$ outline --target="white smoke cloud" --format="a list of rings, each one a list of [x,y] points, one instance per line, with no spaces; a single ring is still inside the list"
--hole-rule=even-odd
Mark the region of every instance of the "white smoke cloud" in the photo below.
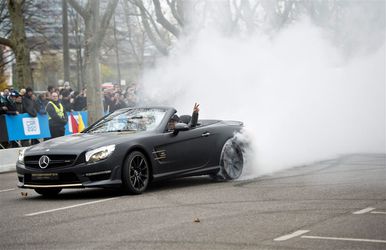
[[[195,102],[199,102],[201,106],[200,118],[240,120],[244,122],[246,133],[242,134],[252,142],[252,147],[247,156],[247,167],[243,178],[252,178],[263,174],[267,174],[290,167],[351,153],[385,153],[385,108],[385,44],[371,54],[349,60],[334,46],[326,39],[325,32],[305,19],[288,27],[272,38],[265,37],[261,35],[244,39],[224,37],[215,30],[208,28],[200,32],[198,36],[180,43],[171,56],[159,62],[157,67],[145,73],[143,80],[143,95],[153,103],[164,104],[176,107],[180,114],[189,114]]]

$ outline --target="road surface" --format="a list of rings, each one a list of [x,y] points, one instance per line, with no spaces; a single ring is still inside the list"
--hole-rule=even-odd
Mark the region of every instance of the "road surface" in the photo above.
[[[1,206],[0,223],[0,249],[386,249],[386,155],[362,155],[356,154],[317,163],[280,172],[273,175],[245,181],[223,182],[213,182],[207,177],[184,178],[153,184],[145,194],[134,196],[125,196],[114,190],[92,189],[78,189],[64,190],[58,197],[49,199],[39,196],[32,190],[16,188],[16,173],[0,174],[0,202]],[[20,192],[28,192],[27,196],[22,196]]]

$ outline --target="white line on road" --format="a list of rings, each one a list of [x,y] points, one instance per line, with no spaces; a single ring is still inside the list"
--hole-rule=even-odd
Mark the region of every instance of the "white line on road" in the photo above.
[[[282,236],[279,237],[274,239],[274,241],[283,241],[299,236],[308,232],[310,231],[308,230],[300,230],[293,232],[293,233]]]
[[[301,238],[314,239],[319,239],[332,240],[349,241],[364,242],[381,243],[386,243],[386,240],[380,240],[368,239],[350,238],[344,238],[330,237],[312,236],[301,236]]]
[[[83,203],[69,206],[58,208],[49,210],[41,211],[33,213],[26,214],[23,216],[33,216],[41,214],[54,212],[67,209],[89,205],[102,202],[108,201],[120,198],[118,197],[113,197],[115,198],[110,198],[106,199],[98,200],[90,202]]]
[[[367,213],[375,209],[376,208],[370,207],[368,207],[366,208],[352,213],[356,215],[363,214]]]
[[[16,190],[17,189],[14,188],[10,189],[0,190],[0,193],[5,192]]]
[[[375,214],[386,214],[386,212],[380,211],[373,211],[370,213]]]

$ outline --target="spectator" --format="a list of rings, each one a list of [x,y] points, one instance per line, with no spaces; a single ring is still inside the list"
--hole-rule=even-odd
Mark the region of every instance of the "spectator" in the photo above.
[[[24,111],[30,115],[30,116],[35,117],[37,116],[37,112],[35,109],[35,103],[33,99],[32,101],[33,96],[33,92],[32,88],[28,87],[27,87],[25,96],[24,96],[22,104],[23,104],[23,111]]]
[[[136,99],[135,95],[131,92],[126,92],[124,97],[124,101],[127,107],[132,107],[136,106]]]
[[[6,114],[7,110],[8,110],[7,105],[8,101],[7,99],[8,95],[5,91],[9,89],[5,89],[2,95],[0,95],[0,115],[5,114]]]
[[[85,90],[81,90],[81,92],[77,95],[75,95],[74,103],[74,107],[73,105],[75,111],[81,111],[86,109],[87,107],[87,100]]]
[[[20,89],[19,94],[20,96],[24,97],[25,93],[26,93],[26,89],[25,88],[21,88],[23,89]]]
[[[44,115],[48,112],[46,112],[46,107],[48,102],[46,93],[40,93],[36,101],[35,102],[35,109],[39,114]]]
[[[63,105],[65,112],[71,112],[73,108],[72,109],[72,105],[70,101],[71,98],[70,93],[68,90],[64,89],[62,92],[62,96],[61,103]]]
[[[123,95],[118,92],[119,93],[115,93],[114,98],[114,110],[122,109],[123,108],[127,107],[123,99]]]
[[[51,134],[51,138],[59,137],[64,135],[65,131],[65,126],[68,120],[68,118],[63,106],[59,101],[58,94],[59,93],[53,92],[51,96],[52,100],[48,102],[46,109],[47,112],[49,117],[49,126]]]
[[[20,96],[18,92],[16,91],[12,91],[8,97],[7,99],[7,103],[6,105],[7,109],[6,114],[12,115],[16,115],[19,114],[19,113],[16,106],[16,98]]]
[[[114,108],[112,106],[113,104],[112,99],[112,95],[109,91],[105,90],[104,91],[104,101],[103,99],[104,111],[105,113],[109,113],[113,111],[110,109]]]
[[[5,88],[3,91],[3,95],[2,96],[6,98],[9,96],[10,92],[8,88]]]
[[[65,84],[63,85],[64,89],[70,91],[68,92],[72,92],[73,91],[71,87],[70,88],[70,83],[67,81],[63,83]]]
[[[16,114],[21,114],[26,113],[24,108],[23,101],[23,97],[20,95],[16,97],[15,102],[16,109],[18,113]]]
[[[51,100],[51,96],[54,91],[55,91],[54,87],[50,85],[50,86],[47,87],[46,97],[48,101]]]

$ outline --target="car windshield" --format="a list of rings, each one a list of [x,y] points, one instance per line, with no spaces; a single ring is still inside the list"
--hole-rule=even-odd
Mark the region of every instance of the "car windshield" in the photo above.
[[[163,109],[153,108],[136,108],[134,109],[129,109],[119,110],[109,115],[102,120],[92,126],[87,132],[88,133],[120,132],[125,131],[131,131],[136,132],[149,131],[153,130],[157,128],[167,112]]]

